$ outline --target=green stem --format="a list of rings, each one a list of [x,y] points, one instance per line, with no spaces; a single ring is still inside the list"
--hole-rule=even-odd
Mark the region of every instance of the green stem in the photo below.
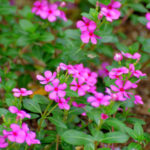
[[[50,113],[58,106],[58,102],[54,107],[53,106],[51,110],[50,108],[50,111],[46,114],[45,118],[50,115]]]
[[[47,113],[50,106],[51,106],[52,102],[50,103],[49,103],[44,112],[42,115],[42,117],[39,124],[38,129],[39,132],[41,127],[41,126],[45,118],[46,114]]]
[[[56,150],[59,150],[59,135],[57,135],[56,138]]]
[[[26,143],[25,150],[28,150],[28,145]]]

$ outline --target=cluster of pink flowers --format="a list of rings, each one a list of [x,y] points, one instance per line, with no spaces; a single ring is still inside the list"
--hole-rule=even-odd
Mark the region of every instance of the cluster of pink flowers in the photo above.
[[[32,13],[34,13],[39,16],[43,19],[48,19],[49,22],[55,22],[57,19],[57,17],[61,18],[62,20],[67,21],[67,19],[65,13],[61,10],[58,9],[58,7],[63,7],[65,6],[64,2],[59,4],[60,3],[54,3],[52,4],[50,3],[46,0],[42,0],[40,1],[36,1],[34,4],[34,5],[32,9]]]
[[[109,73],[109,78],[111,79],[115,79],[115,85],[111,85],[109,90],[107,87],[106,89],[106,93],[108,93],[111,97],[112,100],[119,101],[124,101],[130,98],[131,95],[134,95],[134,94],[129,91],[130,90],[134,88],[137,88],[137,84],[140,80],[139,78],[143,76],[146,76],[146,74],[141,72],[140,70],[136,70],[134,64],[129,64],[129,66],[128,68],[123,66],[124,67],[117,68],[113,68]],[[127,58],[132,59],[136,59],[138,62],[141,56],[139,53],[136,53],[132,55],[128,53],[123,53],[123,55]],[[139,95],[135,95],[135,100],[135,104],[143,104],[142,99]],[[123,56],[122,56],[120,52],[119,54],[116,54],[114,58],[117,61],[121,61]],[[138,80],[134,83],[128,80],[133,77],[136,77],[137,79]],[[117,55],[117,58],[116,56]]]
[[[18,124],[14,124],[14,123],[10,125],[10,127],[11,131],[3,130],[3,141],[7,141],[5,140],[7,139],[12,142],[15,142],[21,144],[25,142],[30,146],[30,145],[35,144],[40,144],[40,142],[37,138],[36,140],[36,133],[29,130],[28,125],[25,123],[22,124],[22,126],[21,128]],[[5,145],[7,145],[6,142]]]
[[[83,43],[89,43],[90,39],[93,44],[97,44],[97,39],[98,39],[102,38],[94,34],[94,32],[96,29],[96,23],[94,21],[87,19],[89,18],[83,17],[81,18],[84,20],[79,20],[76,25],[78,29],[79,28],[81,31],[81,39]]]
[[[0,78],[0,84],[2,81],[1,76]]]
[[[103,14],[106,18],[106,20],[112,22],[114,20],[120,19],[119,18],[121,14],[119,10],[117,10],[121,7],[121,3],[119,1],[111,0],[111,3],[108,5],[106,5],[100,4],[101,9],[100,14],[101,17],[99,18],[102,18]]]
[[[24,88],[17,89],[19,88],[14,88],[12,91],[14,96],[16,97],[27,96],[34,94],[33,93],[31,90],[28,90]]]
[[[67,84],[66,83],[60,84],[59,78],[58,80],[56,77],[56,72],[52,73],[51,71],[45,71],[44,74],[44,76],[40,75],[37,75],[37,80],[39,80],[41,84],[44,84],[45,86],[45,91],[50,92],[49,94],[49,98],[52,100],[53,100],[58,103],[59,108],[62,109],[66,109],[66,110],[70,109],[70,106],[68,104],[68,99],[66,99],[64,98],[66,94],[65,89],[67,88]]]
[[[109,75],[109,72],[107,68],[105,67],[109,66],[109,63],[107,62],[103,62],[101,65],[101,69],[99,69],[98,74],[99,72],[99,76],[104,78],[105,77]]]
[[[17,119],[16,117],[17,120],[27,118],[31,118],[31,116],[29,114],[22,110],[18,110],[18,108],[14,106],[10,106],[8,109],[11,113],[16,114],[17,114]]]
[[[150,29],[150,13],[146,13],[146,16],[145,16],[148,21],[147,26],[146,24],[147,29]]]
[[[26,123],[22,123],[22,125],[21,126],[17,124],[13,123],[10,126],[10,130],[9,128],[7,132],[6,128],[4,131],[3,129],[3,134],[4,135],[0,136],[0,148],[6,148],[8,146],[7,139],[12,142],[15,142],[21,144],[25,142],[30,146],[30,145],[35,144],[40,144],[40,142],[37,138],[36,140],[36,133],[29,130],[28,125]],[[22,110],[18,110],[18,108],[14,106],[10,106],[9,109],[10,112],[16,114],[17,114],[16,122],[17,120],[17,123],[19,119],[30,118],[31,116],[29,114]]]
[[[58,71],[63,70],[67,71],[68,75],[71,75],[69,76],[74,78],[73,79],[69,86],[70,90],[77,92],[79,96],[84,96],[87,92],[94,93],[95,93],[97,80],[97,73],[93,72],[88,68],[84,67],[83,64],[69,65],[65,65],[67,64],[60,63],[60,64],[57,69]],[[52,73],[49,71],[45,71],[44,76],[40,75],[37,75],[37,79],[39,80],[41,84],[45,84],[45,91],[49,92],[49,98],[54,101],[57,102],[60,109],[66,109],[66,110],[70,109],[70,107],[68,103],[70,99],[68,96],[66,99],[66,93],[67,85],[64,81],[64,83],[60,83],[60,80],[56,78],[56,72]],[[73,105],[76,107],[81,107],[76,103],[74,101]]]

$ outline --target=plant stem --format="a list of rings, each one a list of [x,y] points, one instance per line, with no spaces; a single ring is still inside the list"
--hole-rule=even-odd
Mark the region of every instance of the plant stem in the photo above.
[[[47,113],[45,117],[49,116],[52,111],[58,106],[58,102],[53,108],[52,106],[52,109]]]
[[[56,138],[56,150],[59,150],[59,135],[57,135]]]
[[[42,115],[42,117],[39,124],[38,129],[39,132],[41,127],[41,126],[45,118],[46,114],[47,113],[50,106],[51,106],[52,102],[50,103],[49,103],[44,112]]]

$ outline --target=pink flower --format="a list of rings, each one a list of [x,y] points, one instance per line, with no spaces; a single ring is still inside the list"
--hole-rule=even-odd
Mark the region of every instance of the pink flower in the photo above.
[[[0,78],[0,84],[2,81],[1,76]]]
[[[124,58],[123,57],[121,53],[116,53],[114,57],[114,60],[116,61],[120,61]]]
[[[117,9],[111,10],[110,10],[106,8],[102,8],[101,11],[101,13],[105,16],[107,21],[112,22],[114,20],[115,20],[119,19],[120,15],[120,11],[116,10]]]
[[[108,115],[103,113],[101,115],[101,119],[104,120],[106,120],[108,117]]]
[[[59,17],[66,22],[68,20],[65,13],[64,12],[60,10],[60,12]]]
[[[53,75],[51,71],[45,71],[44,74],[44,78],[42,75],[38,75],[36,76],[37,80],[39,80],[41,84],[47,84],[55,79],[56,75],[56,72],[53,73]]]
[[[127,100],[123,98],[122,95],[117,94],[119,93],[112,93],[110,89],[108,88],[107,87],[105,92],[109,95],[111,96],[111,100],[116,101],[120,100],[121,97],[121,100]]]
[[[76,71],[72,65],[67,65],[63,63],[60,63],[59,65],[62,70],[67,70],[68,72],[68,74],[75,74]]]
[[[121,75],[124,74],[128,74],[129,73],[129,69],[125,67],[120,67],[122,68],[113,68],[109,73],[109,77],[112,79],[117,79],[121,78]]]
[[[6,140],[6,137],[4,136],[0,136],[0,148],[5,148],[9,145],[8,144],[5,140]]]
[[[80,115],[85,116],[87,115],[86,112],[84,112]]]
[[[18,108],[14,106],[10,106],[8,110],[12,113],[17,114],[17,119],[31,118],[31,116],[29,114],[22,110],[18,110]]]
[[[97,39],[101,39],[101,37],[100,37],[96,35],[95,35],[93,30],[88,30],[90,31],[87,30],[81,33],[81,39],[83,43],[89,43],[90,39],[92,44],[97,44]]]
[[[109,66],[109,63],[105,62],[104,61],[101,65],[101,69],[99,69],[99,76],[104,78],[105,77],[109,75],[109,72],[107,68],[105,67]]]
[[[137,85],[129,81],[126,81],[124,85],[124,81],[123,81],[119,79],[115,81],[115,84],[119,87],[117,87],[113,85],[110,86],[112,91],[117,92],[118,92],[118,94],[122,95],[122,97],[130,98],[129,94],[132,94],[126,91],[132,88],[136,88],[137,86]]]
[[[135,95],[135,98],[134,103],[137,104],[144,104],[142,100],[141,96],[137,95]]]
[[[96,28],[96,23],[93,21],[92,21],[85,17],[82,17],[83,21],[81,20],[78,21],[76,25],[78,29],[79,28],[81,31],[81,32],[91,30],[89,31],[94,31]]]
[[[111,21],[115,20],[119,19],[119,18],[121,14],[119,10],[116,9],[121,7],[121,3],[118,1],[116,1],[112,0],[110,4],[108,5],[106,5],[100,4],[101,9],[101,13],[105,16],[106,16],[107,21],[113,22]]]
[[[79,78],[77,82],[75,79],[74,79],[71,84],[70,89],[74,91],[78,91],[78,95],[80,96],[84,96],[86,93],[86,92],[89,88],[89,86],[85,84],[84,85],[84,80],[83,80]]]
[[[57,79],[53,80],[52,83],[54,85],[47,85],[45,86],[45,90],[48,92],[52,92],[49,94],[49,98],[53,100],[55,100],[59,97],[61,97],[61,98],[65,96],[66,94],[66,92],[64,91],[67,87],[67,84],[66,83],[60,84],[58,83],[61,82]]]
[[[24,143],[25,139],[25,132],[21,129],[19,125],[15,124],[11,124],[10,127],[12,130],[13,131],[7,131],[8,137],[7,137],[9,141],[19,143]]]
[[[66,102],[68,101],[63,98],[57,98],[56,101],[57,102],[60,109],[70,110],[68,109],[70,109],[70,105]]]
[[[104,93],[99,93],[97,92],[93,95],[95,96],[92,96],[88,97],[87,102],[92,103],[90,104],[94,107],[99,107],[100,105],[104,105],[105,106],[109,105],[110,102],[109,101],[111,97],[107,95],[102,94]]]
[[[38,139],[34,139],[36,138],[36,134],[34,132],[30,131],[27,124],[25,123],[22,124],[22,129],[25,133],[25,139],[26,143],[30,146],[32,144],[40,144],[40,141]]]
[[[19,88],[14,88],[12,91],[14,96],[17,97],[24,96],[28,96],[33,94],[34,93],[30,90],[24,89],[26,88],[17,89]]]
[[[73,100],[72,104],[74,107],[83,108],[87,105],[84,104],[79,104],[74,101]]]
[[[131,72],[132,73],[131,76],[134,76],[138,78],[141,76],[146,76],[146,74],[141,72],[140,70],[135,70],[134,64],[130,64],[129,67],[129,69]]]
[[[126,57],[127,58],[140,60],[141,56],[139,53],[134,53],[132,56],[130,53],[126,53],[122,52],[122,55]]]
[[[150,29],[150,13],[149,12],[145,14],[147,15],[145,16],[148,21],[147,26],[146,24],[147,29]]]
[[[34,7],[32,9],[32,13],[36,13],[35,14],[40,16],[44,19],[46,19],[47,15],[48,14],[44,14],[47,12],[45,12],[47,8],[47,4],[48,6],[47,1],[43,0],[41,1],[37,1],[34,3]]]
[[[58,10],[58,6],[55,4],[49,4],[49,5],[46,11],[47,13],[47,17],[50,22],[53,22],[57,20],[57,16],[60,16],[60,11]]]

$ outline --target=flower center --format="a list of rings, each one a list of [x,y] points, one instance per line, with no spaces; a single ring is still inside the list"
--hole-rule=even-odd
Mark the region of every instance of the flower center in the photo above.
[[[58,91],[58,88],[56,87],[55,86],[54,91]]]
[[[120,91],[123,92],[124,92],[124,88],[120,88]]]
[[[48,13],[51,14],[52,14],[52,10],[49,10]]]
[[[96,99],[100,102],[102,99],[100,98]]]
[[[78,88],[80,88],[82,86],[78,84],[77,87]]]
[[[93,32],[89,32],[89,36],[93,36]]]
[[[108,6],[108,9],[112,9],[112,6]]]
[[[49,80],[49,78],[46,78],[47,83]]]
[[[18,135],[17,132],[13,132],[13,135],[16,136]]]
[[[89,26],[89,22],[88,23],[87,21],[86,26]]]

